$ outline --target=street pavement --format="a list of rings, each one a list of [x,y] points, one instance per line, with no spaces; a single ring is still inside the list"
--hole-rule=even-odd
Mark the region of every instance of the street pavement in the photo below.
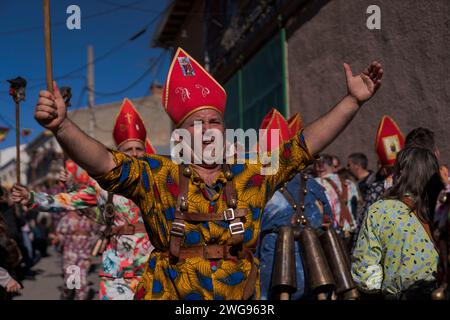
[[[36,272],[35,279],[27,279],[22,282],[24,287],[20,295],[15,297],[14,300],[60,300],[63,287],[62,261],[61,254],[49,246],[49,256],[42,259],[31,269]],[[101,258],[97,257],[92,259],[92,266],[88,277],[88,281],[90,288],[90,295],[91,299],[96,300],[98,299],[99,273]]]

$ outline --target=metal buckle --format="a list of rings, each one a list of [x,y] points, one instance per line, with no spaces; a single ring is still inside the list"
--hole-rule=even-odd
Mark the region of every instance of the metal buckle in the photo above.
[[[244,225],[242,222],[238,222],[236,223],[232,223],[229,225],[229,229],[232,235],[244,233],[245,230]]]
[[[235,215],[234,210],[233,208],[229,208],[225,210],[224,209],[223,216],[225,221],[231,221],[235,219]],[[229,217],[226,213],[230,211],[231,212],[231,216]]]
[[[181,237],[184,236],[185,223],[176,222],[172,222],[172,225],[170,233],[172,235]]]

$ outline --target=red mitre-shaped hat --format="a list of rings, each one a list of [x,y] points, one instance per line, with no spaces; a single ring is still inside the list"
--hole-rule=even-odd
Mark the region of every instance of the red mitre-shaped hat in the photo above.
[[[290,139],[289,127],[287,122],[283,115],[276,109],[272,108],[266,116],[264,117],[260,126],[260,129],[267,129],[267,138],[265,135],[260,137],[266,141],[266,151],[269,152],[271,151],[271,135],[270,130],[277,129],[279,130],[279,141],[274,142],[273,148],[278,148],[281,143],[286,141]]]
[[[378,127],[377,134],[375,142],[376,151],[381,165],[386,166],[390,166],[394,165],[396,158],[397,154],[404,146],[404,137],[402,133],[393,119],[386,115],[382,117],[382,118]]]
[[[226,93],[223,87],[196,61],[187,53],[179,47],[175,54],[169,70],[163,91],[162,99],[162,103],[166,111],[174,123],[178,126],[189,116],[196,111],[203,109],[213,109],[219,112],[223,116],[225,111],[226,101]]]
[[[118,147],[125,142],[131,140],[136,140],[145,143],[146,138],[147,134],[145,126],[143,120],[138,112],[129,99],[125,98],[122,104],[122,106],[116,118],[116,122],[114,126],[113,135],[115,142]]]
[[[288,121],[288,124],[290,135],[291,138],[297,134],[302,128],[303,127],[303,123],[301,117],[299,113],[296,113],[295,115],[291,117]]]
[[[73,177],[73,179],[74,183],[79,184],[84,184],[88,183],[91,179],[86,171],[77,165],[74,161],[70,159],[66,161],[65,166],[66,169],[68,173],[70,173]]]
[[[146,138],[145,145],[145,152],[148,154],[154,154],[156,153],[155,150],[152,145],[149,139],[150,138]]]

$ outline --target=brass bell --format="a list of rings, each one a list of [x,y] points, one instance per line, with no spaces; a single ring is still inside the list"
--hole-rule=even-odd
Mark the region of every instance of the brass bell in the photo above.
[[[192,171],[190,167],[188,166],[184,168],[183,171],[183,175],[186,177],[190,177],[192,175]]]
[[[229,180],[231,180],[233,177],[233,175],[231,171],[230,170],[226,170],[224,174],[226,179]]]
[[[300,207],[303,212],[305,210],[305,206],[304,205],[300,205],[302,206]]]
[[[333,276],[317,234],[313,228],[307,226],[302,228],[302,231],[298,234],[298,238],[304,267],[305,277],[307,284],[308,290],[315,295],[322,293],[327,293],[333,291],[335,287],[335,284]]]
[[[303,191],[303,192],[305,196],[308,192],[309,191],[305,188]]]
[[[279,230],[275,248],[273,272],[271,283],[272,292],[281,300],[289,300],[289,294],[293,293],[297,290],[296,267],[295,242],[293,228],[286,226],[282,226]]]
[[[297,209],[297,205],[295,203],[293,206],[294,211],[295,210]]]
[[[350,269],[351,269],[350,260],[347,253],[344,250],[340,242],[339,237],[333,228],[329,228],[320,235],[319,239],[324,253],[333,275],[336,284],[335,291],[336,295],[341,295],[345,292],[357,288],[353,280]],[[352,294],[347,298],[351,298]]]

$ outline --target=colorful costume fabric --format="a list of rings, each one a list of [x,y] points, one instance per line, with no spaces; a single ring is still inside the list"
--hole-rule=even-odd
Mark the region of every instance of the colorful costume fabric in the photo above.
[[[178,197],[179,166],[166,157],[155,155],[148,155],[141,159],[129,157],[122,153],[111,150],[116,166],[110,172],[95,178],[104,189],[129,197],[140,207],[149,236],[156,249],[152,252],[142,280],[137,288],[136,299],[242,299],[243,289],[251,267],[251,262],[246,259],[208,261],[200,257],[188,258],[176,264],[170,264],[168,256],[161,253],[168,250],[171,228]],[[308,151],[302,134],[300,131],[296,136],[281,146],[279,154],[279,168],[275,175],[261,175],[262,167],[261,163],[251,164],[247,160],[245,164],[236,164],[230,165],[237,194],[238,201],[237,208],[249,209],[245,219],[244,247],[255,249],[259,235],[262,211],[266,203],[277,189],[307,165],[313,158]],[[192,175],[189,182],[188,203],[188,212],[198,212],[204,215],[213,212],[223,212],[227,207],[223,190],[227,180],[221,171],[210,188],[216,191],[210,194],[201,178],[196,174]],[[182,246],[187,247],[211,244],[227,244],[231,237],[228,221],[186,223]],[[254,298],[259,298],[259,281],[257,281]]]
[[[260,244],[258,247],[258,257],[260,260],[260,271],[261,299],[266,300],[271,299],[270,289],[272,272],[274,261],[275,247],[278,234],[275,232],[276,228],[283,226],[290,226],[292,216],[295,212],[291,205],[280,191],[277,191],[266,205],[261,222],[261,231]],[[322,224],[325,215],[332,221],[332,211],[322,186],[316,182],[313,178],[309,178],[306,185],[307,191],[305,198],[305,216],[313,228],[319,228]],[[291,297],[292,301],[304,297],[305,289],[305,277],[301,254],[297,240],[295,244],[297,290]],[[293,197],[298,205],[299,199],[300,187],[300,175],[298,174],[285,187]]]
[[[100,274],[101,278],[101,282],[112,282],[108,284],[102,283],[101,288],[109,288],[109,290],[100,290],[100,299],[107,300],[126,297],[130,295],[122,295],[120,289],[124,283],[130,284],[132,281],[123,281],[121,284],[117,279],[139,279],[142,275],[149,255],[153,247],[149,241],[148,236],[143,233],[136,233],[132,235],[127,235],[113,236],[113,240],[108,245],[106,249],[103,253],[103,269]],[[51,196],[44,193],[34,193],[34,207],[40,210],[52,212],[57,212],[81,209],[93,207],[98,205],[102,213],[107,200],[108,195],[106,191],[101,189],[95,181],[92,181],[88,184],[75,191],[68,193],[60,193],[54,196]],[[114,226],[135,225],[142,222],[139,209],[132,201],[122,196],[114,195],[113,200],[115,214],[114,219]],[[98,219],[98,223],[104,223],[104,217],[99,214]],[[117,295],[108,295],[113,292],[117,292]],[[134,288],[129,287],[130,291]],[[120,283],[120,285],[114,285]]]
[[[367,292],[375,292],[380,291],[388,297],[402,298],[405,292],[417,286],[421,288],[431,288],[435,280],[439,256],[432,242],[416,216],[403,202],[396,200],[381,200],[372,205],[362,227],[353,253],[352,274],[354,280],[360,289]]]
[[[326,195],[331,207],[333,214],[333,226],[338,229],[340,218],[341,210],[341,206],[338,195],[333,187],[326,179],[331,179],[337,186],[341,193],[343,187],[339,178],[338,174],[328,174],[323,177],[315,178],[318,183],[324,187]],[[345,231],[352,232],[356,229],[356,222],[355,218],[357,213],[358,202],[360,199],[357,189],[357,187],[351,180],[346,180],[348,191],[348,195],[347,204],[349,211],[351,214],[351,223],[345,220],[343,227],[340,231],[347,232]]]
[[[64,282],[66,285],[68,277],[71,275],[70,266],[78,266],[80,271],[80,289],[75,289],[75,300],[86,300],[88,297],[89,289],[87,277],[91,264],[91,258],[90,254],[92,246],[94,245],[96,232],[98,229],[97,224],[85,216],[73,211],[68,211],[60,220],[56,229],[62,251]],[[64,284],[63,296],[64,300],[70,298],[72,290],[68,289]]]

